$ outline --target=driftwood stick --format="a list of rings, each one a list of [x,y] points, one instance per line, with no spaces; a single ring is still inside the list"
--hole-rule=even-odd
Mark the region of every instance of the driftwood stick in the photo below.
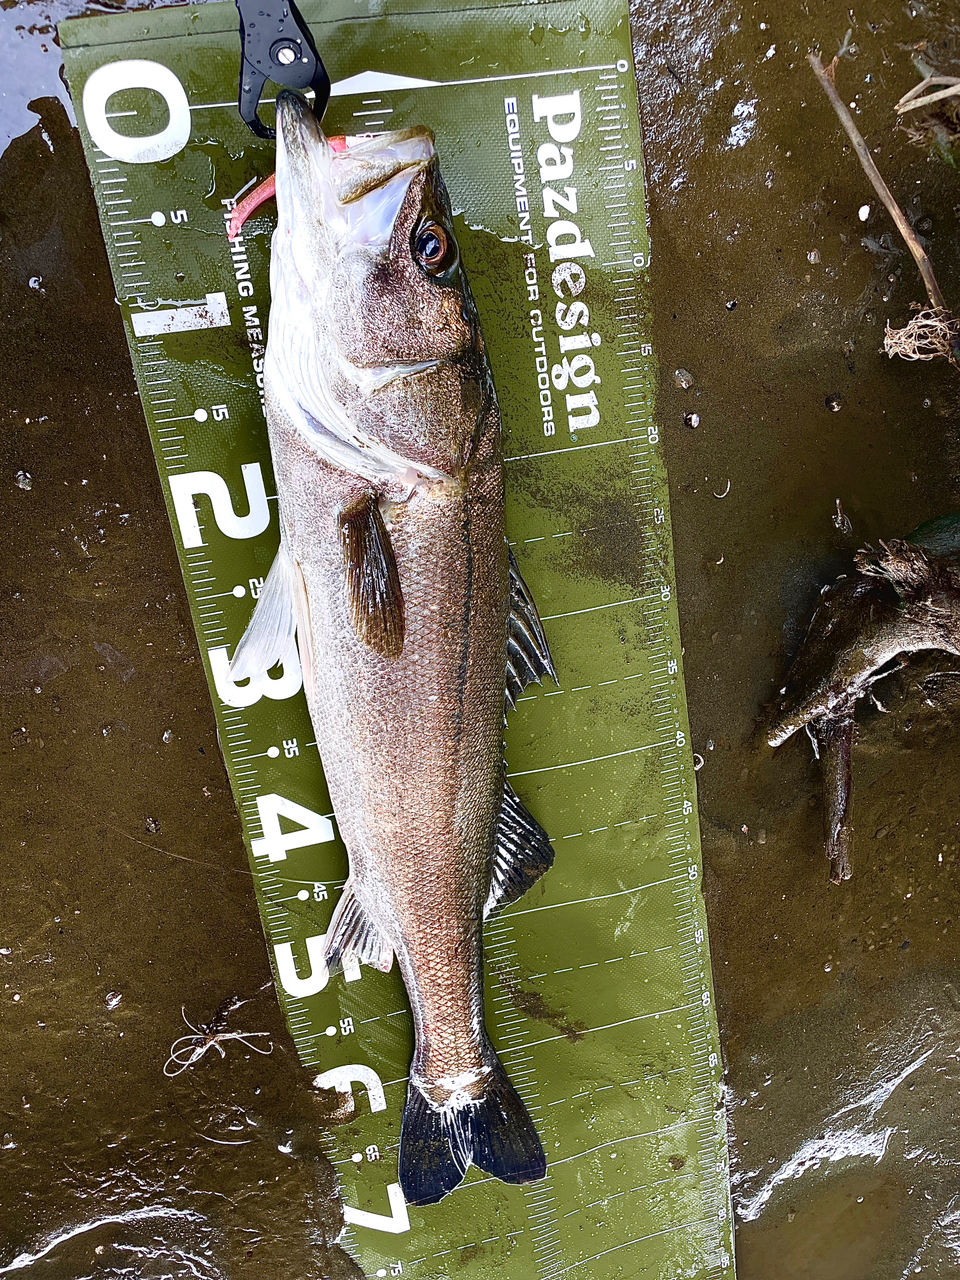
[[[951,86],[929,94],[907,100],[902,99],[896,105],[895,110],[901,115],[909,111],[921,109],[946,99],[960,95],[960,80],[956,80]]]
[[[852,829],[849,822],[852,772],[852,749],[855,733],[854,713],[852,705],[843,716],[833,719],[824,717],[812,724],[811,728],[817,744],[823,774],[825,851],[830,863],[830,880],[837,885],[850,878],[852,873],[851,855]]]
[[[866,174],[892,218],[917,265],[924,283],[931,305],[936,309],[948,310],[930,261],[902,210],[889,190],[847,108],[837,92],[834,81],[835,60],[825,69],[817,53],[809,52],[808,60],[844,127]]]

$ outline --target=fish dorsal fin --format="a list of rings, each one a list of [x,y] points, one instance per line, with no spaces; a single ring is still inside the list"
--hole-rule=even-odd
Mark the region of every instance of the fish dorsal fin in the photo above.
[[[509,554],[510,605],[507,632],[506,699],[507,710],[512,710],[520,693],[532,682],[540,682],[545,674],[557,679],[548,644],[535,603],[521,575],[512,551]]]
[[[287,655],[293,643],[297,625],[294,597],[294,561],[286,543],[282,541],[268,573],[250,621],[237,647],[230,665],[231,679],[236,680],[254,677],[267,671]]]
[[[397,659],[402,651],[404,638],[404,603],[394,550],[380,511],[376,495],[370,491],[342,512],[339,518],[340,537],[346,580],[347,604],[356,633],[362,641],[384,657]]]
[[[324,950],[328,969],[332,972],[341,967],[345,958],[352,956],[360,963],[374,967],[388,973],[393,963],[393,949],[373,922],[357,898],[349,878],[328,928]]]
[[[496,832],[496,844],[490,890],[484,910],[485,918],[518,900],[554,862],[554,851],[546,833],[519,800],[509,783],[505,783],[503,799]]]
[[[305,690],[310,694],[313,668],[309,621],[309,606],[302,572],[286,541],[282,539],[250,621],[230,664],[231,678],[236,681],[264,673],[287,656],[296,636],[299,642],[300,660]]]

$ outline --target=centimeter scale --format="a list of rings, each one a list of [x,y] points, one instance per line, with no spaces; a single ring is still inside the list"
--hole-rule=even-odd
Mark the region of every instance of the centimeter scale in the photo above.
[[[323,936],[347,874],[294,657],[261,679],[234,684],[228,668],[278,544],[276,498],[261,402],[272,209],[261,210],[232,245],[225,231],[235,201],[273,169],[273,144],[253,140],[234,107],[240,49],[235,8],[221,4],[68,21],[59,28],[109,255],[246,840],[278,992],[310,1086],[339,1092],[350,1120],[327,1131],[344,1198],[345,1244],[369,1276],[555,1278],[733,1276],[732,1233],[719,1056],[703,902],[693,774],[681,672],[666,483],[653,411],[655,369],[648,331],[646,271],[649,263],[639,124],[626,8],[617,0],[416,11],[411,0],[359,11],[349,0],[302,6],[335,82],[324,128],[350,136],[425,122],[433,130],[502,405],[509,539],[544,620],[561,684],[527,688],[507,728],[508,777],[555,843],[555,868],[486,930],[488,1028],[537,1125],[549,1159],[545,1181],[511,1188],[475,1171],[438,1206],[408,1209],[396,1180],[396,1157],[413,1033],[401,978],[353,966],[331,978],[320,959]]]

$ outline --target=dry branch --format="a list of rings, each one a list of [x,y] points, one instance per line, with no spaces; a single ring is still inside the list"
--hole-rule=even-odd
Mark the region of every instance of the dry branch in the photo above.
[[[960,364],[960,323],[948,308],[936,278],[931,261],[905,215],[880,173],[859,130],[835,86],[836,57],[825,69],[818,54],[809,52],[808,60],[847,134],[867,176],[895,224],[917,265],[930,301],[930,308],[913,317],[902,330],[886,329],[885,349],[890,356],[896,354],[908,359],[930,359],[942,354],[956,365]],[[909,94],[897,106],[902,109]],[[928,81],[913,91],[928,86]],[[952,87],[943,94],[956,91]]]

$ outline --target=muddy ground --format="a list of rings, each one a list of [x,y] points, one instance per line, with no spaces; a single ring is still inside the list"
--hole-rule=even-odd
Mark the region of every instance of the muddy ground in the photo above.
[[[960,995],[957,801],[960,796],[960,677],[949,660],[928,659],[877,687],[882,707],[864,707],[855,755],[853,879],[839,888],[826,882],[818,767],[804,738],[771,752],[757,732],[822,585],[850,565],[853,550],[957,508],[959,374],[945,365],[895,363],[879,352],[886,319],[902,324],[922,287],[803,58],[814,44],[828,57],[846,44],[837,79],[882,169],[930,249],[945,293],[960,309],[959,173],[897,131],[892,105],[919,78],[915,58],[941,73],[960,74],[960,27],[953,2],[769,5],[656,0],[634,12],[654,251],[654,303],[693,742],[704,763],[699,775],[707,896],[727,1078],[740,1280],[887,1280],[955,1275],[960,1258]],[[232,1277],[356,1276],[337,1248],[332,1172],[297,1105],[299,1070],[273,995],[251,885],[78,139],[68,116],[49,24],[70,9],[22,3],[0,9],[0,119],[7,148],[0,157],[0,515],[6,543],[0,562],[0,751],[6,854],[0,917],[0,1274],[22,1268],[43,1276],[214,1275],[212,1254]],[[229,1025],[270,1035],[272,1056],[233,1054],[228,1072],[191,1072],[173,1107],[158,1069],[186,1016],[207,1020],[226,994],[248,999]],[[851,529],[834,524],[838,499]]]

